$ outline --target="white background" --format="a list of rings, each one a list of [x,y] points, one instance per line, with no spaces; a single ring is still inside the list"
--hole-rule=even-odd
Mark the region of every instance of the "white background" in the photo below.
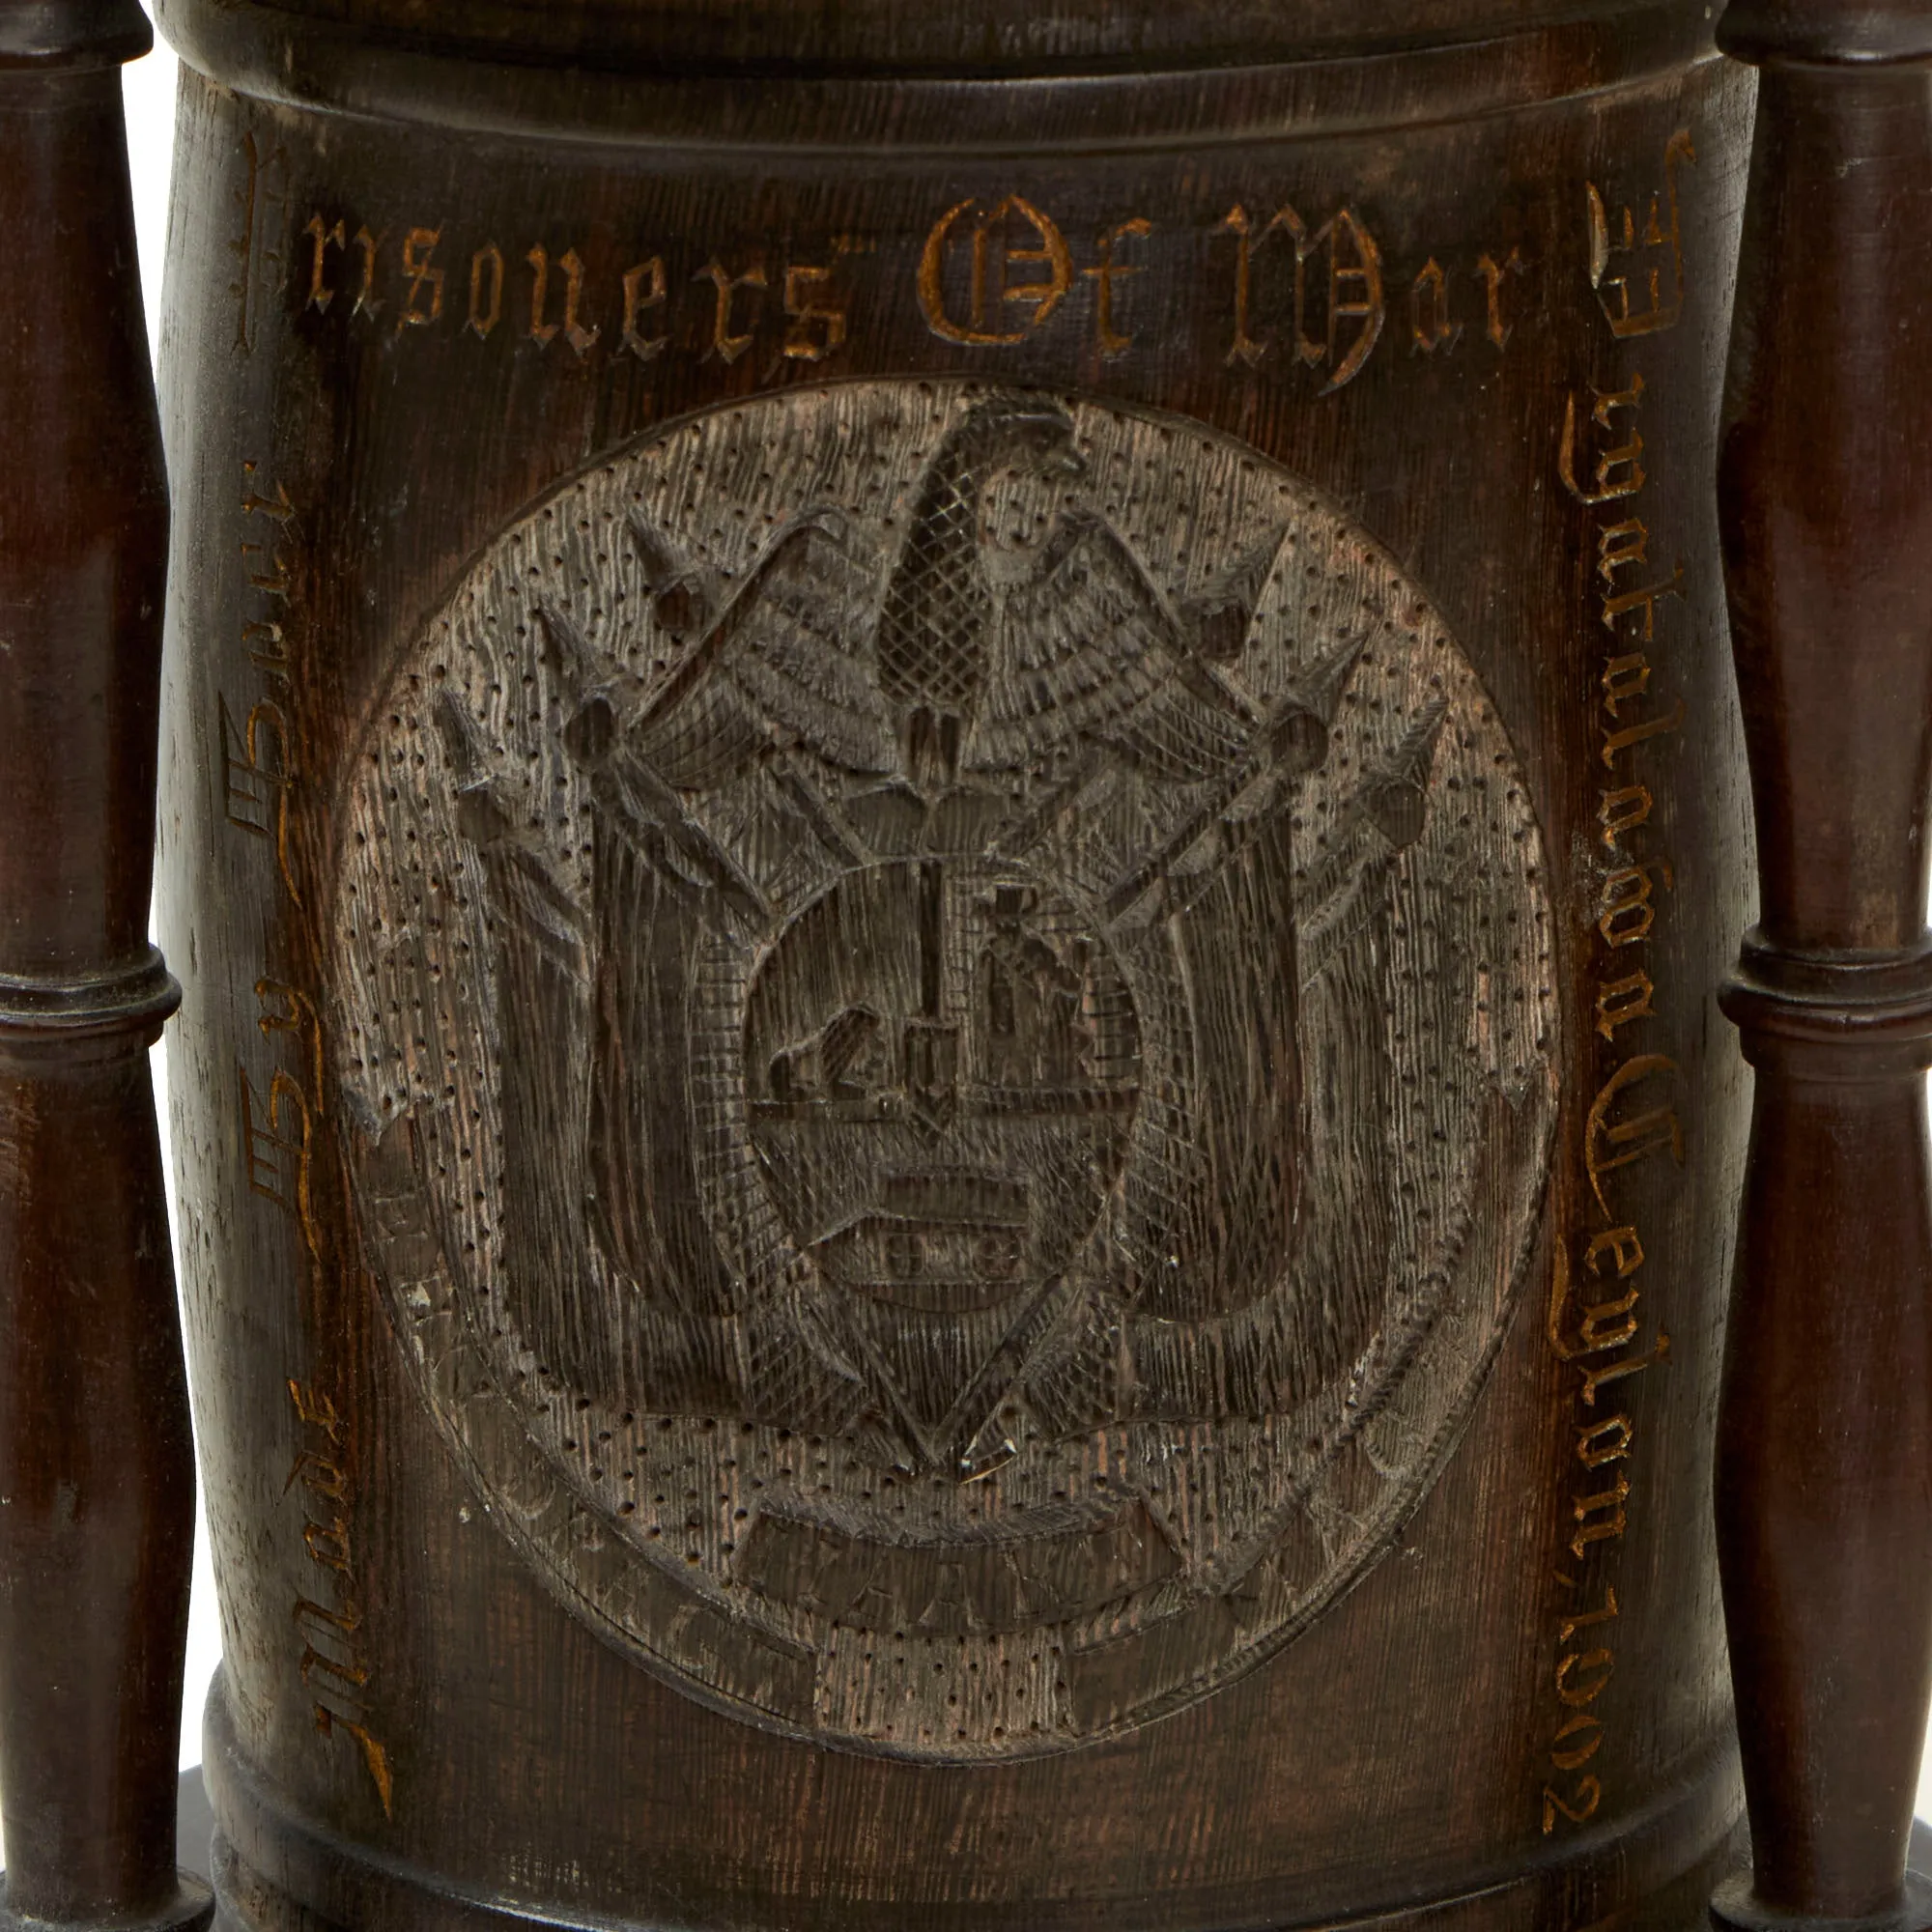
[[[157,348],[173,141],[176,57],[157,36],[155,54],[126,67],[124,82],[135,219],[151,348]],[[210,1680],[220,1660],[221,1644],[213,1580],[206,1539],[198,1520],[181,1743],[182,1767],[199,1764],[202,1709]],[[164,1043],[153,1055],[171,1204],[174,1173],[169,1143]]]
[[[161,265],[165,242],[176,68],[175,56],[159,42],[154,55],[126,69],[126,92],[135,212],[151,342],[158,338]],[[213,1586],[205,1540],[198,1534],[190,1623],[181,1756],[183,1767],[199,1763],[201,1709],[207,1687],[220,1657],[220,1639]],[[1932,1750],[1928,1752],[1919,1786],[1918,1809],[1921,1816],[1932,1817]],[[165,1094],[165,1067],[160,1049],[156,1056],[156,1079]],[[162,1128],[165,1143],[167,1121],[163,1104]]]

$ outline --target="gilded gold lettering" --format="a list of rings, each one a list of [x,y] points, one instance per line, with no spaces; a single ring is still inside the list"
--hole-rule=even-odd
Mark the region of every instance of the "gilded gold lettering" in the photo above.
[[[287,722],[279,706],[266,699],[251,708],[242,726],[237,726],[224,697],[217,694],[217,707],[222,752],[225,814],[230,824],[260,837],[275,836],[283,796],[295,778],[289,756]]]
[[[526,259],[532,271],[528,336],[541,346],[547,346],[559,332],[559,325],[550,322],[547,318],[550,261],[548,250],[540,243],[528,250]]]
[[[445,271],[433,264],[434,251],[440,239],[440,229],[412,228],[405,240],[403,250],[403,270],[411,277],[408,295],[397,324],[398,334],[406,327],[426,326],[440,319],[443,310]],[[421,306],[425,289],[429,292],[429,305],[426,310]]]
[[[1626,1225],[1604,1231],[1591,1238],[1585,1252],[1585,1264],[1595,1277],[1602,1278],[1605,1257],[1609,1259],[1618,1279],[1627,1279],[1644,1264],[1644,1253],[1636,1228]]]
[[[716,296],[711,341],[705,355],[715,355],[727,365],[736,361],[753,344],[753,330],[733,331],[733,305],[739,290],[763,291],[767,285],[763,265],[756,263],[740,275],[732,276],[715,256],[693,279],[712,282]]]
[[[362,1612],[354,1600],[348,1471],[332,1453],[344,1440],[343,1422],[333,1401],[324,1392],[291,1378],[285,1383],[299,1421],[319,1431],[331,1454],[305,1447],[298,1453],[284,1491],[299,1482],[306,1492],[334,1505],[325,1521],[304,1516],[301,1534],[309,1559],[331,1577],[334,1605],[297,1595],[291,1617],[303,1641],[298,1668],[302,1685],[356,1706],[366,1703],[371,1671],[361,1641]],[[393,1802],[393,1780],[386,1753],[364,1721],[320,1700],[312,1708],[317,1730],[327,1737],[339,1730],[356,1742],[386,1812]],[[317,1675],[332,1682],[318,1688]]]
[[[1604,940],[1613,948],[1625,948],[1647,939],[1655,923],[1654,887],[1651,867],[1639,863],[1612,869],[1603,880],[1600,895],[1601,914],[1597,923]],[[1668,866],[1660,866],[1658,874],[1667,888],[1673,882]]]
[[[242,464],[243,477],[243,493],[240,503],[242,515],[260,515],[270,521],[286,526],[295,521],[296,511],[284,485],[276,483],[273,497],[264,497],[253,485],[259,468],[254,461],[244,459]],[[259,581],[251,579],[261,587]],[[243,545],[244,552],[250,547]]]
[[[1643,1160],[1661,1150],[1666,1150],[1680,1166],[1684,1157],[1684,1135],[1676,1114],[1669,1106],[1649,1107],[1626,1118],[1612,1120],[1612,1109],[1630,1091],[1647,1080],[1674,1078],[1678,1069],[1674,1061],[1661,1054],[1644,1054],[1628,1059],[1606,1081],[1592,1103],[1586,1123],[1585,1169],[1597,1204],[1607,1219],[1615,1220],[1605,1187],[1609,1174]]]
[[[310,1077],[309,1099],[318,1118],[326,1112],[324,1100],[324,1046],[320,1017],[312,1000],[303,992],[267,976],[256,981],[254,991],[263,1009],[256,1023],[265,1039],[271,1040],[276,1033],[292,1035]]]
[[[1577,1432],[1577,1457],[1585,1466],[1595,1468],[1629,1457],[1634,1432],[1628,1417],[1620,1413],[1591,1424],[1579,1427]]]
[[[501,250],[492,242],[471,255],[469,310],[465,327],[486,340],[501,319],[504,293],[505,264]],[[487,303],[484,297],[486,284],[489,292]]]
[[[557,260],[565,277],[565,292],[562,328],[565,340],[581,359],[601,336],[601,326],[585,323],[581,315],[584,268],[575,249],[570,249]]]
[[[302,1422],[322,1430],[330,1443],[339,1443],[344,1435],[342,1420],[331,1399],[323,1393],[290,1378],[285,1384],[298,1415]]]
[[[1414,350],[1432,355],[1437,349],[1453,346],[1462,334],[1461,326],[1453,323],[1450,316],[1446,273],[1432,256],[1414,278],[1409,292],[1411,337]]]
[[[1602,1607],[1565,1619],[1559,1625],[1559,1643],[1568,1644],[1578,1630],[1594,1627],[1615,1620],[1620,1614],[1618,1601],[1614,1587],[1606,1585],[1605,1594],[1605,1600]]]
[[[357,1743],[386,1817],[393,1817],[393,1776],[384,1748],[363,1724],[349,1719],[321,1702],[313,1705],[312,1717],[317,1730],[327,1737],[332,1736],[338,1729]]]
[[[1015,193],[983,212],[972,198],[956,203],[934,224],[923,248],[918,275],[918,294],[928,327],[945,340],[979,346],[1009,345],[1023,340],[1047,321],[1073,286],[1071,256],[1060,228],[1047,214]],[[970,211],[974,215],[965,238],[968,267],[965,321],[954,319],[949,301],[949,265],[958,248],[959,232]],[[1014,282],[1010,273],[1015,265],[1044,270],[1037,278]],[[1014,303],[1029,311],[1016,327],[1007,311]]]
[[[1651,641],[1655,635],[1655,606],[1661,598],[1681,596],[1684,573],[1680,562],[1668,580],[1658,583],[1605,596],[1600,608],[1600,621],[1608,629],[1615,630],[1620,620],[1634,610],[1642,612],[1642,622],[1639,636],[1643,641]]]
[[[320,1566],[346,1574],[351,1570],[349,1526],[345,1518],[338,1513],[325,1524],[311,1520],[304,1523],[302,1535],[307,1553]]]
[[[285,562],[271,545],[243,542],[240,547],[249,587],[282,601],[287,601],[291,586]]]
[[[1686,278],[1680,221],[1678,167],[1696,158],[1689,129],[1679,129],[1666,143],[1663,158],[1664,185],[1661,196],[1653,192],[1643,217],[1629,204],[1612,213],[1596,184],[1587,185],[1590,247],[1590,281],[1614,336],[1628,338],[1667,330],[1680,319],[1685,301]],[[1612,263],[1626,255],[1636,259],[1623,273],[1610,274]]]
[[[1637,1324],[1632,1313],[1640,1297],[1634,1289],[1616,1300],[1585,1304],[1577,1336],[1572,1340],[1567,1331],[1568,1305],[1573,1288],[1563,1248],[1559,1246],[1551,1292],[1548,1332],[1554,1352],[1566,1362],[1622,1348],[1635,1338]]]
[[[271,1076],[266,1107],[258,1098],[245,1069],[239,1069],[245,1169],[250,1191],[273,1203],[298,1224],[310,1252],[319,1260],[322,1252],[321,1235],[313,1214],[311,1192],[312,1119],[299,1083],[280,1069]]]
[[[1273,217],[1264,235],[1278,228],[1289,234],[1294,249],[1294,290],[1292,325],[1293,348],[1297,360],[1311,367],[1320,364],[1327,354],[1326,343],[1310,337],[1307,331],[1307,263],[1316,250],[1332,238],[1328,226],[1311,233],[1293,207],[1285,205]]]
[[[1668,1359],[1669,1342],[1667,1335],[1660,1334],[1657,1343],[1648,1354],[1600,1366],[1583,1363],[1580,1368],[1582,1385],[1579,1399],[1585,1406],[1596,1407],[1598,1391],[1603,1386],[1646,1372],[1650,1367]]]
[[[785,358],[816,362],[824,360],[845,343],[848,322],[844,300],[826,300],[838,261],[848,251],[849,243],[842,238],[835,242],[832,264],[825,266],[791,265],[787,270],[783,286],[783,306],[789,322],[782,349]]]
[[[1380,334],[1385,320],[1379,250],[1372,236],[1346,206],[1327,227],[1330,270],[1326,347],[1332,372],[1321,393],[1331,393],[1351,381],[1365,363]],[[1338,363],[1335,359],[1339,328],[1351,321],[1358,325],[1354,339]],[[1353,253],[1352,263],[1345,265],[1339,245],[1345,236]],[[1356,293],[1345,298],[1343,284],[1350,284]]]
[[[242,622],[242,640],[250,662],[266,674],[287,683],[292,677],[293,665],[282,624],[267,619],[250,619]]]
[[[1668,712],[1657,717],[1605,735],[1600,753],[1603,763],[1613,770],[1618,755],[1654,737],[1674,733],[1680,729],[1686,717],[1686,707],[1681,699],[1676,701]]]
[[[1312,232],[1292,205],[1280,208],[1257,236],[1244,208],[1237,204],[1218,226],[1236,237],[1235,340],[1226,360],[1257,366],[1270,351],[1270,342],[1252,333],[1253,252],[1276,230],[1287,235],[1294,246],[1294,271],[1292,329],[1294,355],[1309,367],[1326,365],[1330,372],[1321,393],[1333,393],[1359,373],[1379,339],[1386,319],[1380,250],[1373,236],[1346,205],[1323,226]],[[1309,263],[1319,250],[1326,250],[1325,317],[1321,336],[1309,333]]]
[[[286,601],[292,588],[286,562],[272,543],[256,543],[243,540],[239,546],[248,587],[277,600]],[[243,513],[248,514],[249,506],[244,500]]]
[[[1551,1763],[1558,1770],[1573,1772],[1591,1760],[1601,1747],[1605,1733],[1603,1720],[1590,1712],[1579,1711],[1571,1717],[1556,1733],[1552,1743]]]
[[[385,303],[374,294],[377,259],[381,244],[387,235],[374,233],[365,224],[356,231],[352,242],[361,253],[361,276],[352,314],[358,316],[366,314],[374,319]]]
[[[1567,1797],[1547,1784],[1544,1788],[1543,1833],[1547,1835],[1553,1833],[1558,1815],[1576,1824],[1584,1823],[1593,1817],[1601,1803],[1602,1789],[1600,1780],[1593,1775],[1585,1775],[1579,1781],[1574,1793]],[[1600,1932],[1600,1928],[1591,1928],[1589,1932]]]
[[[284,1493],[298,1482],[312,1493],[334,1503],[347,1500],[347,1477],[342,1468],[314,1450],[303,1449],[298,1454],[284,1486]]]
[[[355,1662],[340,1662],[316,1648],[312,1642],[305,1641],[298,1668],[302,1682],[312,1687],[316,1670],[335,1679],[344,1690],[353,1693],[367,1686],[370,1672]]]
[[[1131,239],[1143,239],[1151,233],[1152,223],[1144,217],[1134,217],[1100,232],[1097,238],[1098,264],[1082,270],[1083,275],[1095,281],[1095,316],[1099,352],[1103,359],[1115,359],[1129,353],[1134,338],[1122,330],[1117,323],[1115,285],[1119,280],[1146,272],[1144,263],[1122,263],[1117,256],[1122,243]]]
[[[298,1630],[306,1626],[320,1625],[346,1636],[353,1636],[360,1629],[362,1618],[359,1610],[349,1608],[330,1608],[299,1595],[293,1607],[293,1618]]]
[[[1596,1029],[1605,1039],[1612,1040],[1618,1028],[1638,1019],[1656,1016],[1653,1002],[1655,987],[1649,974],[1640,968],[1624,978],[1601,984],[1596,995]]]
[[[645,314],[664,309],[668,301],[668,284],[663,257],[654,256],[627,270],[622,281],[624,301],[621,347],[642,361],[651,361],[663,353],[669,341],[667,331],[646,336],[639,325]]]
[[[1585,488],[1577,478],[1577,429],[1575,396],[1567,398],[1558,460],[1559,477],[1567,491],[1579,501],[1594,505],[1634,497],[1644,486],[1645,474],[1640,459],[1644,445],[1642,436],[1633,429],[1626,442],[1598,455],[1591,487]]]
[[[1488,252],[1477,257],[1477,271],[1485,283],[1486,304],[1485,335],[1498,352],[1505,348],[1515,327],[1503,320],[1502,286],[1506,275],[1521,276],[1527,271],[1519,250],[1513,246],[1500,264]]]
[[[584,271],[582,263],[573,248],[557,258],[554,266],[563,272],[565,286],[561,322],[548,321],[548,298],[551,263],[546,247],[539,243],[530,249],[526,258],[532,270],[529,338],[545,347],[560,334],[581,359],[602,333],[598,327],[586,327],[581,317]]]
[[[1617,569],[1645,561],[1647,554],[1648,530],[1641,519],[1631,518],[1605,526],[1599,531],[1597,574],[1605,584],[1613,584]]]
[[[1218,226],[1234,235],[1236,242],[1233,342],[1225,360],[1230,365],[1239,362],[1253,369],[1266,354],[1267,344],[1254,337],[1250,330],[1252,284],[1252,224],[1244,208],[1236,203]]]
[[[326,250],[331,245],[339,250],[346,250],[346,223],[339,219],[331,226],[325,225],[322,215],[318,213],[312,215],[304,231],[311,241],[311,273],[305,307],[326,313],[337,293],[326,280]]]
[[[1568,1652],[1558,1662],[1555,1671],[1557,1693],[1562,1702],[1573,1708],[1581,1709],[1594,1702],[1607,1686],[1614,1671],[1614,1656],[1608,1649],[1601,1647],[1584,1652]]]
[[[238,829],[272,840],[284,885],[298,906],[302,902],[294,876],[289,832],[290,795],[296,780],[286,718],[277,704],[265,699],[252,706],[243,724],[238,728],[224,697],[216,694],[226,820]]]
[[[1610,1489],[1573,1499],[1572,1516],[1577,1527],[1569,1547],[1575,1556],[1582,1557],[1592,1544],[1622,1538],[1627,1530],[1626,1503],[1631,1492],[1631,1485],[1627,1476],[1620,1472]],[[1607,1659],[1608,1652],[1598,1653]]]
[[[1600,795],[1599,817],[1602,842],[1612,851],[1618,849],[1624,834],[1648,823],[1652,814],[1654,801],[1650,790],[1640,782],[1604,790]]]
[[[1652,673],[1647,658],[1641,652],[1616,655],[1607,661],[1600,678],[1605,710],[1613,718],[1618,717],[1622,705],[1642,695],[1648,688]]]
[[[1637,1323],[1632,1312],[1639,1299],[1639,1291],[1634,1290],[1615,1301],[1585,1305],[1579,1328],[1579,1338],[1572,1352],[1577,1356],[1606,1351],[1626,1346],[1636,1337]]]

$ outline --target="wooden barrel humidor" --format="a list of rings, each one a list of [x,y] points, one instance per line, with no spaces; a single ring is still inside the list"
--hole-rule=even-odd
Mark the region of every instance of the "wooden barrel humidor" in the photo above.
[[[544,1926],[1235,1932],[1236,1927],[1689,1928],[1759,1821],[1755,1888],[1725,1892],[1721,1923],[1898,1926],[1898,1766],[1928,1662],[1910,1473],[1877,1484],[1873,1430],[1921,1441],[1921,1226],[1922,756],[1908,527],[1912,248],[1880,274],[1852,242],[1931,176],[1911,31],[1734,8],[1729,43],[1768,68],[1747,269],[1737,269],[1754,88],[1700,4],[942,4],[160,0],[184,64],[161,387],[174,534],[160,699],[160,940],[185,992],[169,1042],[187,1344],[227,1654],[207,1713],[220,1922],[250,1930]],[[123,916],[146,881],[143,833],[93,924],[14,866],[0,991],[17,1332],[56,1308],[75,1242],[149,1254],[154,1175],[135,1054],[173,994]],[[133,1673],[163,1707],[179,1609],[180,1382],[146,1263],[116,1292],[166,1347],[142,1365],[109,1333],[69,1435],[0,1444],[47,1536],[119,1401],[146,1417],[143,1591],[174,1606]],[[102,444],[82,410],[59,449],[118,451],[122,603],[71,604],[86,570],[0,492],[15,606],[80,611],[133,696],[105,765],[122,804],[148,796],[157,491],[151,433]],[[128,47],[123,7],[47,0],[0,32],[0,111],[31,213],[63,139],[116,163],[104,80]],[[0,648],[0,717],[24,728],[3,823],[44,826],[106,670],[68,677],[71,722]],[[207,1907],[141,1851],[65,1892],[14,1866],[16,1920],[185,1925]],[[1843,1147],[1889,1167],[1896,1253],[1805,1328],[1805,1267],[1853,1237]],[[1727,999],[1757,1068],[1757,1141],[1723,1405],[1720,1539],[1709,1493],[1751,1086],[1717,991],[1752,914],[1747,735],[1765,872],[1763,921]],[[64,1831],[117,1708],[105,1690],[60,1752],[0,1761]],[[112,1212],[48,1229],[67,1167],[112,1144],[128,1165]],[[150,1749],[125,1764],[108,1836],[146,1844],[162,1791]],[[1724,502],[1745,724],[1726,642],[1714,471],[1736,287]],[[1897,416],[1799,382],[1846,344]],[[46,1655],[47,1584],[0,1641],[21,1686]],[[1912,1613],[1868,1608],[1847,1652],[1852,1585],[1892,1566]],[[1720,1540],[1747,1719],[1741,1781],[1718,1577]],[[0,1571],[45,1579],[52,1544],[9,1533]],[[1821,655],[1836,599],[1863,642]]]

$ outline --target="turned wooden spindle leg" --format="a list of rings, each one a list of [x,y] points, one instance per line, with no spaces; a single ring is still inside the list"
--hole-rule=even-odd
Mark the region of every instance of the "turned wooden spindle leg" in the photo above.
[[[146,934],[153,838],[159,635],[166,541],[165,485],[137,275],[118,64],[147,48],[149,32],[134,0],[12,0],[0,10],[0,1794],[8,1861],[0,1924],[152,1928],[194,1925],[213,1911],[206,1889],[177,1876],[173,1814],[194,1503],[191,1442],[147,1053],[177,995]]]
[[[1932,1229],[1923,1069],[1932,1054],[1932,952],[1925,927],[1926,806],[1932,764],[1932,7],[1753,0],[1728,9],[1722,43],[1762,68],[1719,488],[1733,637],[1755,793],[1762,913],[1725,1000],[1755,1070],[1756,1099],[1720,1415],[1717,1478],[1718,1534],[1754,1856],[1752,1875],[1719,1893],[1720,1926],[1932,1926],[1932,1901],[1905,1866],[1932,1676]]]

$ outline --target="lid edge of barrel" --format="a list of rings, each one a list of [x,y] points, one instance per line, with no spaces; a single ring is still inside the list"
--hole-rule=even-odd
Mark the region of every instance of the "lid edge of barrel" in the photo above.
[[[1711,17],[1678,0],[1633,0],[1608,15],[1542,19],[1503,32],[1345,52],[1329,50],[1248,61],[1199,60],[1024,71],[865,68],[778,59],[733,64],[685,51],[616,49],[595,66],[537,57],[527,48],[472,46],[354,26],[279,7],[228,0],[156,0],[156,24],[189,64],[225,87],[277,104],[436,125],[454,130],[680,148],[1029,153],[1213,144],[1478,116],[1612,88],[1717,56]]]
[[[604,71],[810,75],[820,78],[1040,78],[1351,58],[1440,47],[1588,22],[1604,25],[1662,13],[1708,38],[1714,28],[1715,0],[763,0],[755,7],[711,0],[467,0],[458,8],[424,0],[198,0],[198,11],[284,23],[295,31],[326,29],[421,53]]]

